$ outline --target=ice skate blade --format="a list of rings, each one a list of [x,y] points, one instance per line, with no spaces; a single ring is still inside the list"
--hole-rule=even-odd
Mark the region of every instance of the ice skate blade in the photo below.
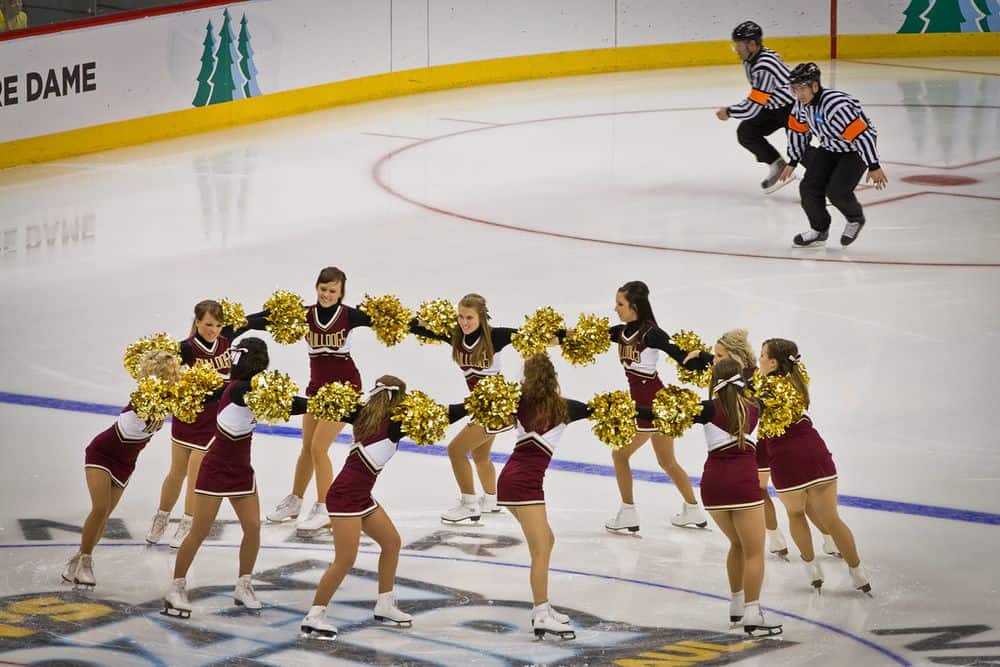
[[[454,520],[446,519],[442,517],[441,522],[446,525],[455,525],[462,524],[468,522],[469,525],[481,525],[477,522],[479,522],[481,515],[474,515],[476,516],[469,517],[462,519]]]
[[[788,555],[789,551],[787,548],[769,552],[771,553],[780,559],[786,562],[790,562]]]
[[[842,556],[840,552],[833,551],[833,552],[828,551],[824,551],[824,554],[832,558],[842,559]]]
[[[873,598],[872,590],[870,584],[866,584],[855,589],[871,598]]]
[[[818,595],[822,595],[822,590],[823,580],[815,580],[811,582],[813,588]]]
[[[314,629],[304,625],[299,628],[301,632],[300,637],[307,639],[326,641],[334,641],[337,636],[337,632],[331,631]]]
[[[779,190],[797,179],[797,177],[792,177],[783,181],[779,181],[771,186],[769,187],[762,187],[762,194],[769,195]]]
[[[167,604],[164,609],[160,611],[160,614],[172,618],[189,619],[191,615],[191,611],[178,609]]]
[[[576,638],[575,632],[571,630],[569,631],[555,631],[542,628],[535,628],[533,631],[537,640],[543,640],[546,634],[550,634],[555,636],[561,640],[572,640]]]
[[[96,584],[91,584],[74,581],[73,584],[73,590],[79,592],[90,592],[94,590]]]
[[[771,627],[749,626],[744,626],[745,633],[751,637],[756,638],[776,637],[783,634],[782,626],[777,626]]]
[[[631,526],[619,528],[613,528],[605,524],[605,528],[609,533],[623,535],[628,535],[636,537],[642,537],[638,534],[639,526]]]
[[[671,522],[672,526],[680,528],[695,529],[703,529],[707,527],[708,523],[706,520],[705,522],[695,523],[688,523],[678,524]]]
[[[412,620],[406,621],[395,621],[387,617],[376,615],[375,614],[374,618],[376,622],[379,622],[385,625],[393,626],[401,628],[412,628]]]

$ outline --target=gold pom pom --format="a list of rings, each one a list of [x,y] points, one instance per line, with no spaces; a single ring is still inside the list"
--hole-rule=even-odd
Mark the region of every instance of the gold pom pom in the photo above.
[[[446,430],[450,423],[447,407],[436,402],[426,394],[420,391],[413,391],[407,393],[403,400],[393,409],[392,419],[401,423],[402,429],[414,443],[421,446],[434,444],[444,439]]]
[[[682,351],[689,353],[693,351],[706,352],[711,352],[710,348],[704,343],[696,333],[685,330],[681,330],[670,337],[671,342],[678,346]],[[711,382],[712,370],[711,365],[702,370],[689,370],[678,364],[677,369],[677,376],[680,381],[686,384],[692,384],[699,387],[708,388]]]
[[[583,366],[591,364],[595,362],[597,355],[602,354],[610,348],[609,321],[607,317],[601,317],[594,315],[581,314],[576,325],[564,338],[561,344],[562,356],[572,364]]]
[[[472,420],[486,429],[492,431],[498,431],[509,425],[518,408],[521,395],[521,388],[519,383],[509,382],[501,375],[493,375],[484,378],[479,381],[465,401],[465,407]]]
[[[223,325],[235,329],[239,329],[247,324],[244,307],[240,302],[233,302],[226,299],[220,299],[219,303],[222,309],[223,315]]]
[[[272,336],[275,341],[281,344],[293,344],[303,339],[308,332],[308,325],[306,319],[306,309],[302,298],[294,293],[284,290],[277,290],[272,295],[263,305],[268,314],[266,329]]]
[[[416,312],[417,319],[428,329],[441,336],[451,336],[456,328],[456,306],[446,299],[436,299],[429,301],[425,301],[420,304]],[[424,344],[442,344],[444,341],[417,335],[418,341]]]
[[[789,426],[800,420],[806,409],[805,399],[796,389],[787,375],[764,375],[757,371],[753,379],[754,394],[763,407],[758,423],[758,433],[761,437],[774,438],[783,435]]]
[[[512,335],[511,344],[523,358],[527,359],[537,354],[545,353],[550,342],[558,330],[565,327],[564,317],[548,305],[539,308],[530,316],[525,317],[526,321],[517,332]]]
[[[155,376],[148,376],[139,380],[136,388],[130,396],[132,406],[137,416],[147,422],[163,421],[173,412],[175,401],[175,393],[173,383],[161,379]]]
[[[636,427],[635,423],[636,411],[635,404],[629,393],[624,391],[613,391],[595,395],[587,405],[592,410],[590,418],[594,423],[592,429],[594,434],[605,444],[615,450],[624,448],[630,444],[636,433]]]
[[[145,352],[152,350],[162,350],[175,355],[180,355],[180,347],[179,342],[162,332],[146,337],[140,338],[126,348],[123,359],[123,366],[133,378],[137,378],[139,373],[141,361]]]
[[[206,397],[222,386],[224,382],[223,378],[209,363],[199,362],[188,368],[183,369],[175,389],[176,397],[176,404],[173,412],[176,419],[186,423],[192,423],[203,409]]]
[[[361,404],[361,393],[348,383],[339,381],[328,383],[320,387],[314,396],[308,399],[307,412],[321,420],[333,422],[340,422],[358,408]]]
[[[701,399],[694,391],[673,385],[669,385],[657,392],[653,399],[651,407],[654,414],[653,425],[660,432],[674,437],[678,437],[691,427],[695,419],[702,411]]]
[[[292,402],[299,389],[288,375],[275,370],[261,372],[254,376],[251,382],[251,391],[246,393],[245,402],[258,421],[269,423],[287,422],[291,415]]]
[[[358,309],[370,316],[372,323],[371,327],[380,341],[387,346],[393,346],[404,340],[409,333],[410,322],[413,318],[413,313],[401,303],[398,297],[393,295],[373,296],[366,294]]]

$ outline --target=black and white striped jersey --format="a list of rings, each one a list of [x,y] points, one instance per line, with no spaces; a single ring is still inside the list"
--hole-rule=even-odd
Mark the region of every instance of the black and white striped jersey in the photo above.
[[[870,170],[879,168],[879,158],[876,145],[877,133],[875,127],[864,112],[858,100],[843,92],[821,88],[809,104],[795,103],[790,114],[787,127],[789,164],[794,166],[799,162],[814,135],[819,138],[821,148],[837,153],[858,152]]]
[[[756,117],[762,109],[776,109],[792,104],[795,100],[789,89],[789,69],[778,53],[765,47],[761,49],[752,60],[743,63],[751,89],[747,97],[737,104],[728,107],[729,116],[736,119],[744,119]]]

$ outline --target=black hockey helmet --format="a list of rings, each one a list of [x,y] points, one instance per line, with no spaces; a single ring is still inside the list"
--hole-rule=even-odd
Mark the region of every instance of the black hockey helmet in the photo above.
[[[814,81],[820,83],[820,68],[813,62],[808,62],[797,65],[789,74],[789,84],[792,85],[805,83]]]
[[[752,21],[744,21],[734,28],[732,32],[732,41],[755,41],[759,44],[762,41],[763,33],[761,26]]]

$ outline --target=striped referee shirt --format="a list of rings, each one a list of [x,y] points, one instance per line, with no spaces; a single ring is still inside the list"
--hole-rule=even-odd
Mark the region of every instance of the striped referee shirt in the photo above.
[[[748,119],[757,116],[762,109],[776,109],[792,104],[795,100],[789,89],[789,69],[778,53],[765,47],[762,47],[752,60],[743,63],[751,89],[748,97],[735,105],[728,107],[729,116],[736,119]]]
[[[870,170],[879,169],[879,158],[876,146],[877,131],[856,99],[840,91],[821,88],[809,104],[795,103],[790,114],[787,127],[789,164],[795,166],[800,161],[813,135],[819,138],[821,148],[837,153],[858,152]]]

